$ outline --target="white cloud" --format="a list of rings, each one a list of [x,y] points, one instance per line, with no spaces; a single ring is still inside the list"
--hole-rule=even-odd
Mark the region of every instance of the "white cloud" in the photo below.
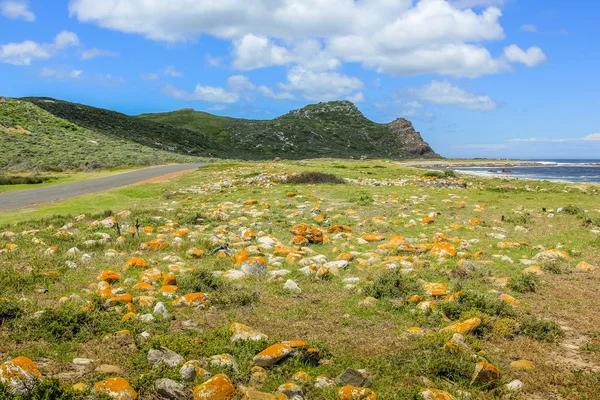
[[[116,86],[125,84],[125,80],[120,77],[115,77],[110,74],[97,73],[91,74],[87,74],[82,70],[75,69],[71,66],[67,65],[57,65],[53,66],[48,66],[44,67],[39,70],[39,75],[46,78],[50,78],[62,81],[82,82]]]
[[[537,28],[536,25],[532,24],[525,24],[521,26],[521,30],[525,32],[533,32],[531,33],[537,32]]]
[[[492,150],[507,149],[508,147],[507,145],[499,144],[465,144],[463,145],[456,145],[451,147],[454,149],[467,149],[488,150]]]
[[[0,11],[3,16],[10,19],[21,19],[26,21],[31,22],[35,21],[36,17],[34,13],[29,9],[29,0],[6,0],[1,2],[0,3]]]
[[[222,57],[218,57],[207,54],[206,57],[206,61],[208,65],[213,67],[217,67],[222,65],[224,60]]]
[[[239,101],[239,95],[235,93],[229,92],[220,87],[203,86],[197,83],[194,92],[188,92],[177,88],[171,85],[166,85],[163,90],[165,94],[176,99],[185,100],[203,101],[217,103],[234,103]]]
[[[531,47],[525,51],[516,45],[513,44],[504,49],[504,53],[506,58],[511,62],[516,62],[525,64],[529,67],[533,67],[543,63],[547,60],[547,57],[539,47]]]
[[[577,141],[600,141],[600,133],[593,133],[595,134],[590,134],[580,138],[545,138],[539,137],[525,138],[521,138],[507,139],[506,142],[525,142],[529,143],[544,142],[552,142],[557,143]]]
[[[19,43],[11,43],[0,45],[0,62],[21,66],[31,65],[32,61],[44,60],[48,59],[60,51],[65,49],[71,46],[75,46],[79,44],[79,39],[76,34],[66,31],[61,31],[54,39],[53,43],[37,43],[29,40]]]
[[[69,0],[69,12],[80,21],[123,32],[140,34],[150,39],[170,42],[194,40],[204,33],[233,43],[233,67],[242,70],[295,64],[314,71],[323,71],[337,68],[343,62],[354,62],[383,73],[397,76],[427,74],[438,74],[462,77],[476,77],[510,70],[508,57],[491,55],[483,42],[502,40],[505,36],[500,20],[502,13],[498,7],[504,3],[499,0],[360,0],[228,0],[216,2],[212,0],[102,0]],[[209,65],[218,61],[208,58]]]
[[[292,94],[288,92],[276,92],[272,90],[272,89],[268,87],[263,85],[264,86],[259,86],[257,89],[259,93],[260,93],[264,96],[273,100],[283,101],[284,100],[294,100],[295,96]]]
[[[287,77],[288,82],[279,84],[282,89],[288,91],[298,91],[302,93],[305,99],[313,101],[322,101],[335,100],[344,97],[344,98],[352,95],[363,88],[363,83],[360,79],[341,74],[337,72],[315,72],[300,66],[296,66],[288,71]]]
[[[141,73],[140,76],[141,79],[146,80],[156,80],[161,76],[157,73]]]
[[[236,93],[247,91],[251,91],[257,88],[246,76],[240,75],[235,75],[228,78],[227,84],[230,90]]]
[[[177,69],[173,66],[167,66],[163,72],[164,75],[174,77],[182,77],[184,74],[176,70]]]
[[[590,141],[599,141],[600,139],[600,133],[593,133],[595,134],[590,134],[584,137],[583,140]]]
[[[362,92],[359,92],[352,95],[346,97],[345,99],[349,101],[354,103],[358,103],[365,102],[366,100],[366,98]]]
[[[454,86],[449,82],[445,81],[433,81],[431,83],[418,88],[409,89],[409,92],[422,101],[433,104],[444,105],[448,105],[477,110],[492,110],[496,109],[497,105],[489,96],[470,93],[461,88]]]
[[[95,48],[94,48],[83,51],[81,56],[81,60],[89,60],[98,57],[114,57],[119,56],[119,53],[108,50],[106,50]]]

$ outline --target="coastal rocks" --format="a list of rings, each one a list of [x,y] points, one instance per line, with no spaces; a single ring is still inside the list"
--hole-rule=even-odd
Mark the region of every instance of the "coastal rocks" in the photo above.
[[[286,358],[290,355],[292,351],[292,347],[288,345],[284,344],[276,344],[271,346],[257,354],[254,358],[254,364],[263,367],[269,367],[274,365]]]
[[[106,395],[112,399],[117,400],[134,400],[138,397],[137,393],[130,385],[128,381],[120,377],[110,378],[97,382],[94,386],[94,391],[97,393]]]
[[[187,294],[176,300],[172,304],[176,307],[206,308],[208,308],[210,304],[210,295],[204,293],[198,292],[200,293],[195,293]]]
[[[194,390],[194,400],[232,400],[235,394],[235,389],[230,379],[225,374],[218,374],[198,386]]]
[[[164,364],[170,367],[175,367],[181,365],[185,363],[185,359],[180,355],[172,351],[165,347],[163,347],[159,350],[152,349],[148,351],[147,357],[147,361],[155,367],[159,366],[160,364]]]
[[[203,378],[208,378],[211,376],[210,372],[206,371],[201,365],[200,361],[196,360],[190,360],[183,365],[180,370],[180,376],[182,380],[187,381],[193,381],[196,377]]]
[[[5,385],[6,385],[10,394],[16,395],[24,397],[29,397],[41,379],[41,374],[36,365],[33,361],[26,357],[20,356],[4,363],[0,365],[0,382]]]

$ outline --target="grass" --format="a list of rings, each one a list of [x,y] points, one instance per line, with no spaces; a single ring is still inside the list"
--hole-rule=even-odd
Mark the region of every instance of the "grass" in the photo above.
[[[69,368],[74,357],[84,357],[119,366],[141,398],[153,398],[152,381],[161,378],[179,379],[178,368],[151,368],[145,358],[149,349],[165,346],[187,358],[202,360],[217,354],[232,354],[240,371],[205,364],[210,373],[224,372],[238,385],[248,385],[254,356],[270,345],[285,340],[303,340],[320,351],[321,363],[302,356],[271,369],[260,390],[270,393],[301,370],[312,376],[336,377],[347,368],[366,369],[380,399],[417,399],[423,386],[445,390],[458,398],[460,390],[477,399],[518,398],[544,398],[587,399],[598,395],[597,375],[586,371],[600,364],[597,340],[597,271],[576,274],[573,267],[582,260],[600,266],[600,241],[594,232],[598,210],[598,186],[481,178],[472,176],[438,177],[388,161],[321,160],[273,163],[214,163],[166,182],[117,189],[24,211],[0,214],[0,250],[13,243],[18,247],[0,255],[0,319],[0,362],[22,354],[39,363],[52,359],[51,373]],[[162,279],[155,283],[153,297],[164,302],[172,319],[145,323],[139,318],[123,321],[127,308],[97,297],[97,273],[107,268],[120,274],[122,280],[112,285],[135,297],[148,294],[132,287],[140,281],[143,269],[125,268],[125,262],[135,255],[165,274],[174,263],[193,270],[176,275],[178,295],[202,291],[212,295],[209,309],[175,308],[161,292]],[[330,241],[310,245],[304,257],[322,254],[329,262],[346,253],[355,256],[348,266],[326,280],[299,271],[314,260],[295,263],[284,257],[271,259],[274,249],[261,248],[255,238],[244,244],[241,232],[248,227],[259,236],[272,236],[289,246],[294,236],[289,228],[301,222],[324,230]],[[253,277],[231,282],[213,273],[234,269],[234,260],[212,252],[226,241],[233,255],[245,249],[253,256],[266,257],[271,271],[289,270],[284,277]],[[539,261],[544,274],[538,277],[524,274],[522,260],[532,260],[542,249],[561,248],[571,258],[557,263]],[[503,371],[503,379],[495,385],[470,385],[476,361],[488,360]],[[467,348],[459,351],[444,346],[453,336],[445,326],[478,317],[482,324],[472,332],[463,334]],[[231,343],[228,327],[234,322],[244,323],[269,336],[265,341]],[[283,178],[316,171],[343,179],[347,183],[281,183]],[[424,282],[444,284],[448,294],[460,293],[453,302],[427,296]],[[322,390],[305,384],[306,398],[335,399],[340,386]],[[459,255],[439,257],[430,253],[435,243],[454,244]],[[511,362],[520,359],[532,360],[536,368],[529,372],[513,369]],[[526,384],[519,394],[506,393],[504,384],[518,378]],[[124,237],[117,242],[116,228],[97,223],[112,215],[119,223]],[[90,386],[106,376],[89,372],[76,379]],[[588,213],[551,213],[542,211],[571,205]],[[141,245],[162,236],[170,245],[155,250]],[[46,393],[59,393],[68,382],[47,382]],[[303,291],[295,294],[282,288],[286,280],[293,279]],[[365,234],[381,234],[385,240],[372,242],[358,240]],[[397,235],[407,241],[404,247],[385,245]],[[348,226],[353,232],[329,232],[329,226]],[[499,298],[502,293],[518,300],[516,307]],[[139,220],[141,236],[127,233]],[[205,251],[198,259],[187,252],[193,248]],[[184,384],[188,395],[201,380]],[[135,302],[139,315],[153,312]],[[378,299],[371,306],[360,303],[368,296]],[[573,343],[589,343],[580,350],[570,350]],[[498,246],[503,241],[520,243],[518,247]],[[514,229],[523,222],[525,216],[528,231]],[[58,248],[53,255],[46,254],[49,245]],[[424,252],[412,252],[409,248],[423,246]],[[504,234],[506,239],[495,239],[491,234]],[[115,335],[126,328],[132,335]],[[419,301],[433,301],[431,309]],[[81,253],[67,253],[76,246]],[[146,330],[149,340],[139,336]],[[73,218],[85,213],[83,221]],[[92,258],[83,262],[84,252]],[[106,234],[111,239],[96,241]],[[175,233],[184,227],[189,233]],[[422,328],[417,335],[410,328]],[[129,209],[132,215],[118,214]]]

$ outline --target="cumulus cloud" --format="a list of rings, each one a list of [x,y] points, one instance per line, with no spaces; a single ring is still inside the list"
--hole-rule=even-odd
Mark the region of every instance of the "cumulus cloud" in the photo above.
[[[119,53],[117,52],[95,48],[94,48],[83,51],[81,56],[81,60],[89,60],[98,57],[114,57],[119,56]]]
[[[69,0],[69,12],[81,22],[93,23],[106,28],[123,32],[140,34],[150,39],[171,42],[193,40],[204,33],[232,43],[233,68],[244,70],[274,66],[298,66],[315,71],[335,70],[343,62],[354,62],[383,73],[397,76],[425,74],[438,74],[462,77],[476,77],[510,70],[509,60],[516,57],[492,56],[483,42],[504,39],[505,35],[499,21],[502,15],[500,0],[362,0],[230,0],[217,2],[210,0],[124,0]],[[515,62],[522,62],[519,56]]]
[[[251,91],[257,88],[246,76],[240,75],[235,75],[228,78],[227,84],[231,91],[237,93],[245,91]]]
[[[537,32],[537,28],[536,25],[532,24],[525,24],[521,26],[521,30],[525,32],[533,32],[531,33]]]
[[[226,91],[226,90],[220,87],[203,86],[199,84],[197,84],[193,92],[189,92],[177,88],[171,85],[166,85],[163,90],[165,94],[175,99],[193,101],[203,101],[217,103],[233,103],[238,102],[240,98],[238,94]]]
[[[505,57],[511,62],[521,63],[526,65],[529,67],[534,67],[545,62],[547,58],[543,51],[538,47],[531,47],[525,51],[518,46],[513,44],[508,47],[504,50]]]
[[[300,66],[296,66],[288,71],[287,78],[287,82],[279,84],[280,88],[286,91],[297,91],[302,93],[305,99],[313,101],[322,101],[333,100],[354,95],[363,88],[364,84],[360,79],[342,74],[337,72],[316,72]]]
[[[163,72],[163,73],[165,76],[176,77],[182,77],[184,74],[176,70],[175,66],[170,65],[172,66],[167,66]]]
[[[114,77],[113,75],[105,73],[97,73],[87,74],[82,70],[76,69],[69,65],[56,65],[54,66],[48,66],[44,67],[39,70],[39,75],[45,78],[50,78],[61,81],[81,82],[117,86],[125,84],[125,80],[121,77]]]
[[[461,88],[454,86],[449,82],[445,81],[433,81],[431,83],[418,88],[409,89],[409,92],[422,101],[433,104],[442,105],[447,105],[476,110],[493,110],[497,108],[497,104],[489,96],[470,93]]]
[[[53,43],[39,43],[28,40],[18,43],[11,43],[0,45],[0,62],[6,63],[19,66],[24,66],[31,65],[32,61],[44,60],[48,59],[60,51],[72,46],[76,46],[80,44],[79,39],[76,34],[68,31],[61,31],[54,39]]]
[[[3,16],[10,19],[19,19],[31,22],[35,21],[36,17],[34,13],[29,9],[29,1],[25,0],[6,0],[1,2],[0,3],[0,11]]]
[[[258,92],[262,94],[264,96],[273,100],[279,100],[277,101],[288,100],[294,100],[295,96],[292,94],[288,92],[276,92],[274,91],[270,88],[266,86],[262,85],[257,88]]]

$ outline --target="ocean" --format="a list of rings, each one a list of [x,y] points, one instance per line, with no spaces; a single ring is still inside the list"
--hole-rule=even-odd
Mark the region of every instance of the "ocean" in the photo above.
[[[600,183],[600,159],[588,159],[572,160],[551,159],[547,160],[520,160],[525,161],[539,162],[544,165],[534,166],[524,166],[506,167],[511,173],[501,172],[502,167],[462,167],[454,169],[456,172],[467,173],[488,176],[496,176],[554,181],[563,182],[588,183]]]

